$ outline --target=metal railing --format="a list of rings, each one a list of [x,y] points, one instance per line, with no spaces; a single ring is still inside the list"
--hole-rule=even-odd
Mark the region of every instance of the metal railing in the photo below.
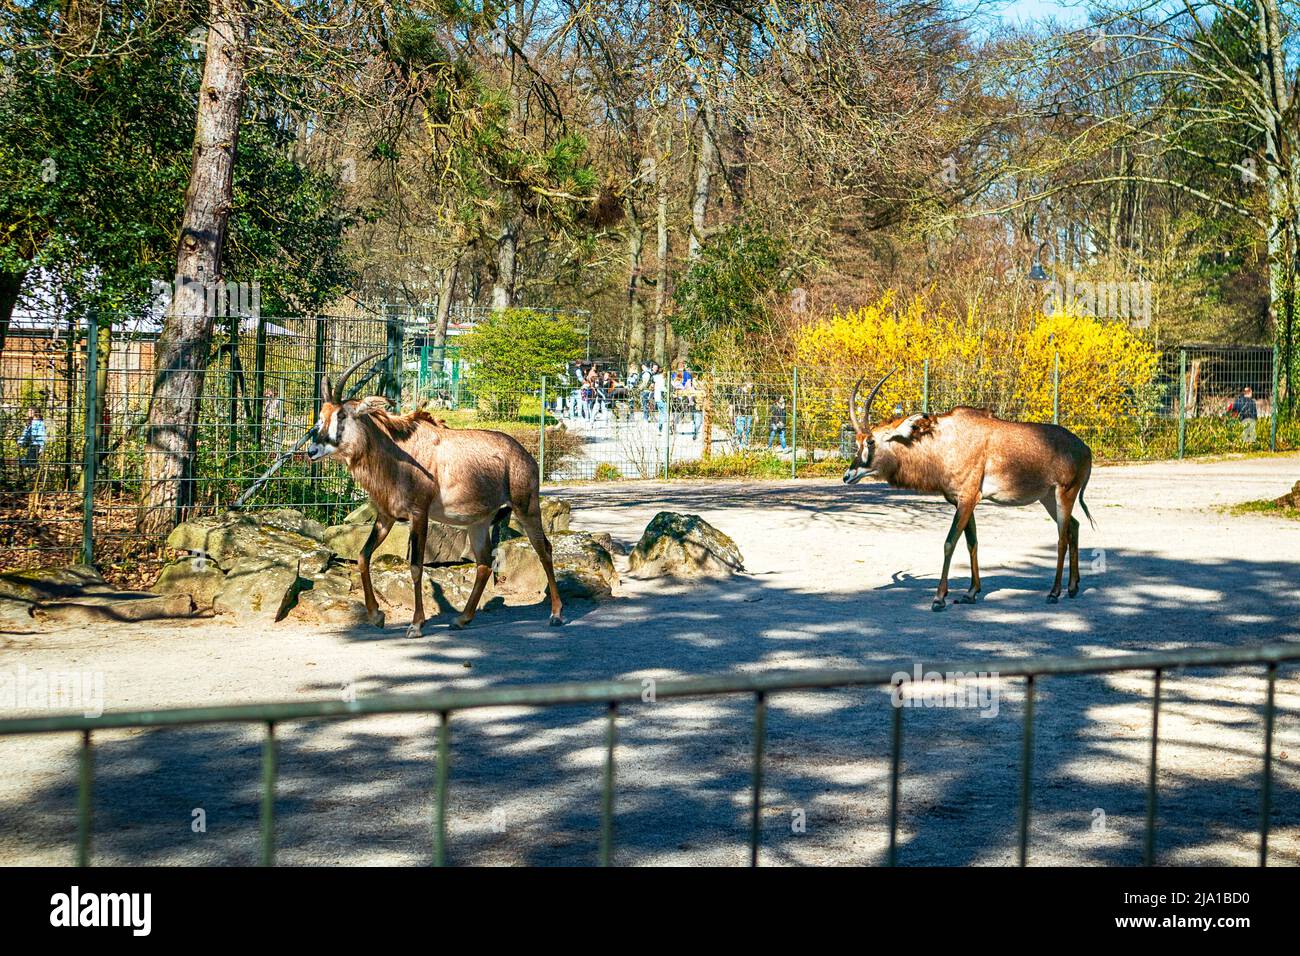
[[[263,865],[275,865],[276,725],[289,721],[411,713],[439,714],[433,831],[433,863],[440,866],[446,862],[447,810],[451,750],[450,717],[455,712],[494,707],[547,707],[603,703],[606,709],[605,758],[602,785],[599,864],[609,866],[613,853],[615,817],[615,755],[620,704],[644,701],[645,687],[641,681],[613,681],[378,696],[348,701],[281,702],[213,707],[109,713],[99,717],[53,716],[0,720],[0,736],[76,732],[81,734],[78,797],[78,865],[89,865],[91,852],[93,769],[92,733],[99,730],[170,727],[225,723],[260,723],[265,725],[262,768],[261,836]],[[1254,664],[1265,665],[1266,690],[1261,777],[1259,865],[1267,865],[1272,791],[1272,762],[1277,666],[1300,658],[1300,645],[1276,645],[1253,648],[1193,650],[1096,658],[1047,658],[926,664],[922,669],[941,673],[988,673],[1025,679],[1018,842],[1018,865],[1027,865],[1032,804],[1032,771],[1035,691],[1039,677],[1150,671],[1153,676],[1152,714],[1143,863],[1151,866],[1156,860],[1157,776],[1162,678],[1167,671],[1195,667],[1223,668]],[[750,694],[754,699],[749,856],[751,867],[759,864],[767,698],[781,692],[856,687],[894,687],[899,665],[883,665],[868,668],[693,677],[654,683],[654,699]],[[887,866],[897,864],[903,708],[895,705],[891,723]]]

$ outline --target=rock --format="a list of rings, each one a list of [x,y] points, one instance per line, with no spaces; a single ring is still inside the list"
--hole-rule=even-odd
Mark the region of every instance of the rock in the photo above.
[[[334,553],[328,548],[317,548],[299,555],[298,568],[299,575],[305,578],[310,578],[316,575],[323,574],[329,566]]]
[[[88,593],[111,591],[111,586],[106,583],[95,569],[87,565],[75,565],[70,567],[44,568],[7,572],[0,575],[0,598],[22,601],[31,603],[78,596]]]
[[[471,557],[465,530],[430,522],[424,560],[426,564],[459,562]],[[358,559],[362,547],[370,534],[370,524],[345,523],[324,529],[323,544],[340,557],[354,561]],[[409,552],[410,528],[408,521],[394,524],[385,540],[371,557],[390,555],[406,560]]]
[[[231,615],[242,623],[269,624],[284,617],[297,600],[298,594],[309,584],[298,575],[297,554],[290,563],[276,557],[242,558],[236,561],[227,574],[222,588],[214,600],[214,609],[218,614]]]
[[[303,623],[321,625],[349,627],[367,626],[367,614],[364,604],[360,601],[322,589],[314,588],[300,592],[297,602],[288,614],[288,619]]]
[[[70,624],[105,622],[124,622],[189,617],[194,609],[190,594],[180,593],[160,595],[147,592],[114,592],[100,595],[85,595],[78,598],[35,604],[30,613],[37,619]]]
[[[225,584],[225,575],[214,563],[190,558],[182,558],[165,564],[152,589],[159,594],[188,594],[197,608],[211,608],[217,594]]]
[[[1274,500],[1274,504],[1284,508],[1300,509],[1300,481],[1297,481],[1291,491]]]
[[[425,577],[431,584],[436,603],[433,607],[439,610],[450,609],[458,613],[464,610],[473,587],[478,567],[472,563],[463,564],[425,569]],[[490,576],[486,582],[478,606],[478,610],[484,610],[489,601],[498,595],[498,589]]]
[[[565,500],[549,498],[542,498],[540,502],[543,529],[548,537],[553,534],[570,530],[571,522],[571,505]],[[509,527],[513,533],[510,537],[524,535],[523,525],[519,522],[518,516],[512,512]]]
[[[251,514],[260,526],[278,529],[309,537],[317,541],[321,540],[325,529],[321,523],[306,516],[301,512],[291,509],[281,508],[255,512]]]
[[[741,553],[732,539],[696,515],[660,512],[649,524],[630,556],[629,565],[632,576],[638,578],[665,576],[684,578],[709,577],[725,577],[744,570]]]
[[[302,533],[271,525],[262,525],[252,515],[245,513],[226,513],[182,523],[173,530],[166,541],[169,547],[203,555],[224,570],[231,571],[241,560],[275,558],[284,564],[296,564],[298,555],[321,547],[319,540]]]
[[[33,603],[13,598],[0,597],[0,621],[13,625],[32,623],[32,613]]]
[[[475,580],[476,566],[470,562],[456,565],[425,568],[422,577],[425,611],[431,616],[448,609],[461,611],[467,602]],[[377,599],[382,603],[393,608],[413,609],[415,594],[408,562],[390,554],[372,560],[371,576]],[[490,578],[480,599],[480,609],[497,593]],[[359,573],[355,587],[360,590]]]
[[[359,524],[372,525],[377,516],[374,506],[368,501],[356,508],[347,515],[343,520],[343,524]]]
[[[619,579],[610,551],[595,535],[585,532],[559,532],[550,536],[556,580],[562,596],[599,600],[611,597]],[[498,548],[494,565],[497,587],[502,593],[535,595],[546,591],[546,576],[540,560],[526,538],[516,538],[502,543]]]

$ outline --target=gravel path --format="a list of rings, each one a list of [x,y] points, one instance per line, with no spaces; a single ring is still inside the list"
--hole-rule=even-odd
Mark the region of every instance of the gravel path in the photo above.
[[[692,587],[625,581],[618,598],[602,606],[570,604],[568,627],[548,629],[544,607],[490,607],[467,632],[450,632],[445,614],[422,642],[405,641],[399,619],[385,631],[322,632],[284,623],[259,632],[204,620],[177,626],[133,625],[0,635],[0,672],[100,671],[109,710],[208,704],[457,687],[859,665],[863,663],[1116,653],[1300,641],[1300,523],[1268,516],[1228,516],[1217,506],[1282,494],[1300,475],[1300,455],[1098,468],[1086,493],[1098,528],[1083,528],[1084,588],[1078,600],[1045,605],[1055,551],[1053,527],[1042,509],[980,508],[980,555],[987,596],[979,605],[928,610],[951,512],[947,504],[867,483],[847,489],[836,481],[621,483],[553,489],[573,503],[578,528],[607,531],[629,546],[659,509],[697,512],[738,540],[750,572],[729,582]],[[595,861],[604,721],[600,708],[514,709],[459,714],[453,721],[448,856],[455,863],[545,864]],[[281,863],[423,863],[429,861],[436,718],[403,716],[284,725],[278,812]],[[98,734],[95,851],[98,863],[252,863],[257,855],[260,730],[220,727]],[[628,706],[619,728],[616,862],[627,864],[734,864],[746,861],[752,702],[740,697]],[[1031,863],[1135,864],[1141,860],[1150,713],[1150,676],[1044,678],[1038,688]],[[763,863],[879,863],[886,845],[889,703],[881,690],[776,694],[769,707]],[[1257,842],[1263,684],[1259,669],[1168,674],[1161,717],[1159,845],[1162,863],[1253,863]],[[1000,681],[997,707],[906,710],[899,862],[965,865],[1015,862],[1023,684]],[[61,736],[0,739],[0,864],[70,862],[75,831],[75,740]],[[1300,668],[1289,666],[1279,676],[1273,862],[1300,864]],[[967,564],[959,552],[953,587],[964,587]]]

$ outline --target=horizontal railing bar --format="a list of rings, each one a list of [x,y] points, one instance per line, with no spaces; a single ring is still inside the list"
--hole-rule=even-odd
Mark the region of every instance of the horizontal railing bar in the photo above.
[[[365,697],[351,701],[335,700],[255,703],[251,704],[106,713],[101,716],[58,715],[0,720],[0,736],[92,729],[124,729],[219,723],[274,722],[401,713],[459,711],[491,707],[571,705],[641,701],[645,690],[641,680],[555,684]],[[1109,673],[1159,668],[1166,670],[1207,666],[1221,667],[1300,660],[1300,644],[1287,644],[1250,648],[1220,648],[1089,658],[1033,658],[921,663],[922,672],[993,674],[1003,677]],[[898,672],[911,674],[917,665],[913,662],[858,669],[836,669],[705,676],[658,682],[655,688],[656,699],[804,690],[892,684]]]

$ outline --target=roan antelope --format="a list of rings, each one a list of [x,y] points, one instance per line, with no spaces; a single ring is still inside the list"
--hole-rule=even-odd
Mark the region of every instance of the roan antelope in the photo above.
[[[870,413],[873,402],[892,371],[874,386],[859,417],[857,398],[862,379],[854,387],[849,405],[849,418],[856,432],[856,453],[842,480],[850,485],[873,473],[897,487],[941,495],[957,508],[944,547],[943,571],[932,606],[935,611],[945,608],[950,564],[958,540],[964,533],[971,561],[971,583],[967,592],[954,600],[958,603],[974,603],[981,591],[977,557],[975,507],[983,499],[999,505],[1021,506],[1040,501],[1056,523],[1058,531],[1056,576],[1047,602],[1059,601],[1066,550],[1070,557],[1069,597],[1075,597],[1079,587],[1079,522],[1072,515],[1076,499],[1091,522],[1091,516],[1082,497],[1091,473],[1092,454],[1085,442],[1059,425],[1004,421],[981,409],[960,406],[940,415],[917,414],[870,427]]]
[[[391,414],[382,397],[343,399],[345,382],[362,364],[377,357],[373,355],[356,362],[341,375],[336,387],[327,376],[321,378],[321,409],[307,453],[313,462],[335,455],[368,494],[378,516],[360,553],[358,562],[370,623],[381,623],[370,574],[370,557],[386,538],[396,520],[408,520],[411,525],[409,558],[415,596],[414,613],[406,637],[419,638],[425,617],[422,590],[423,561],[430,520],[467,529],[469,544],[477,566],[475,581],[464,612],[453,621],[453,627],[462,628],[472,620],[491,570],[492,553],[513,509],[544,568],[551,601],[551,625],[563,624],[561,601],[553,569],[551,546],[543,530],[539,494],[539,470],[536,461],[514,438],[496,431],[448,428],[421,409],[402,415]]]

